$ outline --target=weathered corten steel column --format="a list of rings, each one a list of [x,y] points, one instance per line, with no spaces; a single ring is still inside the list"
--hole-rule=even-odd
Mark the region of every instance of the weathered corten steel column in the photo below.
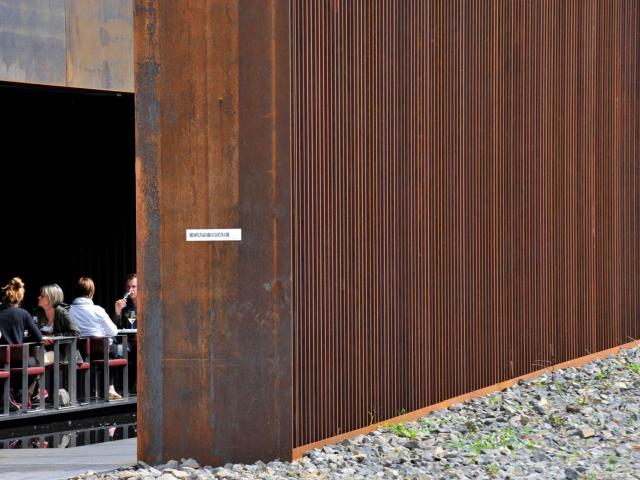
[[[292,457],[292,380],[290,278],[290,202],[288,2],[284,1],[180,1],[136,0],[134,14],[136,115],[137,135],[138,268],[141,287],[141,329],[139,341],[139,459],[149,462],[162,462],[171,458],[192,457],[207,465]],[[188,228],[242,228],[242,242],[186,242]]]

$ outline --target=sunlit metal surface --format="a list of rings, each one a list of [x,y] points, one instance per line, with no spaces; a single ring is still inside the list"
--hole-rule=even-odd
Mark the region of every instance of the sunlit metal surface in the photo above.
[[[291,1],[292,152],[294,356],[294,443],[296,447],[337,435],[559,362],[611,347],[639,337],[639,155],[640,3],[634,0],[513,0]]]
[[[125,92],[133,92],[132,0],[0,0],[0,81],[28,83]]]
[[[138,240],[141,310],[139,397],[139,458],[150,463],[161,463],[173,458],[190,457],[209,465],[292,457],[292,387],[290,285],[290,235],[289,34],[288,1],[221,1],[175,2],[136,0],[135,8]],[[242,228],[242,242],[186,242],[185,231],[194,228]]]

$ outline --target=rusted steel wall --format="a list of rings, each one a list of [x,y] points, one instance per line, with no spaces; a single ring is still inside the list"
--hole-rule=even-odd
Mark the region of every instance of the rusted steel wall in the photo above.
[[[0,81],[28,83],[129,92],[133,92],[132,7],[132,0],[0,0]]]
[[[292,457],[292,330],[290,296],[290,247],[289,23],[288,1],[235,1],[231,0],[186,2],[135,0],[134,31],[136,57],[137,193],[138,270],[141,288],[138,458],[150,462],[162,462],[172,458],[193,457],[205,465]],[[185,242],[187,228],[242,228],[242,242]]]
[[[14,0],[0,0],[0,80],[7,81],[39,83],[53,85],[66,85],[66,58],[64,0],[52,0],[46,3],[39,0],[26,0],[18,2]]]
[[[620,344],[640,336],[639,304],[640,184],[639,167],[640,3],[635,0],[499,0],[315,1],[291,0],[293,264],[294,348],[294,447],[303,446],[547,366]]]
[[[133,88],[132,0],[65,0],[67,48],[67,85],[73,87],[126,91],[131,92]]]

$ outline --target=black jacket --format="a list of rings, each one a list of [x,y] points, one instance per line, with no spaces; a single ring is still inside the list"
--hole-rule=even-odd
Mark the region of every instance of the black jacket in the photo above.
[[[26,329],[29,333],[28,341],[42,341],[43,337],[33,320],[30,314],[25,310],[15,305],[7,304],[0,304],[0,344],[19,344],[24,343],[24,333]]]
[[[80,330],[71,317],[68,304],[60,304],[55,307],[52,336],[80,336]],[[37,318],[39,328],[46,326],[48,322],[44,309],[38,307],[32,312]]]

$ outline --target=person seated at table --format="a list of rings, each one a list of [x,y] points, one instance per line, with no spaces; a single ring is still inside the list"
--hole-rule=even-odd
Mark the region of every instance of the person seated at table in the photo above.
[[[92,299],[95,293],[95,286],[93,280],[88,277],[81,277],[78,281],[75,288],[75,293],[76,297],[73,301],[70,308],[71,317],[78,327],[80,331],[81,336],[87,337],[98,336],[103,336],[114,337],[117,333],[117,327],[109,317],[104,308],[94,304]],[[122,396],[116,392],[113,380],[114,374],[114,370],[110,369],[109,390],[109,399],[112,400],[122,399]],[[110,349],[109,356],[114,359],[117,355],[113,339],[109,339]]]
[[[56,284],[42,286],[38,298],[38,307],[32,312],[37,321],[37,325],[43,335],[48,336],[57,336],[76,337],[80,336],[80,330],[71,317],[70,312],[70,307],[63,303],[64,297],[62,289]],[[44,342],[48,351],[45,354],[45,365],[49,365],[53,363],[53,353],[50,348],[54,341],[46,338]],[[76,360],[82,362],[81,355]]]
[[[41,332],[49,336],[80,336],[80,330],[71,317],[69,305],[63,303],[64,297],[62,289],[56,284],[42,286],[38,298],[38,306],[34,311],[34,315],[37,319],[37,324]]]
[[[115,309],[114,322],[122,328],[125,329],[133,329],[137,328],[137,277],[136,273],[132,273],[126,276],[124,287],[126,292],[123,298],[120,299],[115,302]]]
[[[137,299],[137,273],[132,273],[126,276],[124,284],[125,296],[115,302],[115,313],[113,319],[115,323],[123,329],[137,329],[137,314],[138,310]],[[137,376],[136,370],[137,358],[137,344],[135,336],[129,336],[128,349],[130,391],[136,392]]]
[[[25,331],[28,335],[28,341],[42,342],[43,337],[29,313],[20,307],[22,301],[25,293],[24,284],[20,277],[14,277],[10,282],[1,289],[0,299],[2,303],[0,305],[0,344],[8,345],[15,344],[21,344],[25,342]],[[28,387],[30,396],[36,395],[35,389],[38,378],[37,376]],[[14,400],[14,394],[10,399],[10,406],[12,410],[19,409],[21,405]],[[37,365],[35,358],[30,357],[28,361],[29,368]],[[21,398],[18,393],[17,398]]]
[[[27,331],[29,341],[41,342],[43,338],[41,333],[34,322],[31,315],[25,310],[19,307],[22,301],[25,293],[24,284],[19,277],[14,277],[10,282],[1,289],[0,320],[0,344],[20,344],[24,343],[25,335]]]

